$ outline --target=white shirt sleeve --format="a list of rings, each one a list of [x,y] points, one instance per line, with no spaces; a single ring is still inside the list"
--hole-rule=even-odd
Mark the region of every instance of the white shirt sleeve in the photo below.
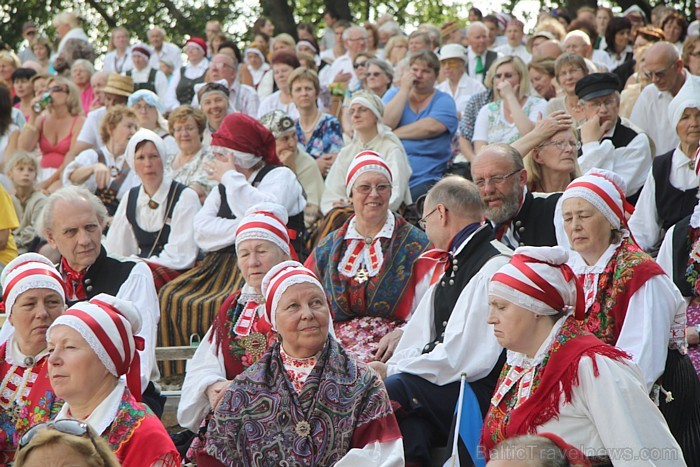
[[[488,142],[488,116],[489,110],[485,104],[479,111],[475,123],[473,136],[472,141],[479,141]]]
[[[582,156],[578,158],[582,173],[585,173],[592,168],[598,168],[611,171],[623,178],[627,185],[626,196],[630,196],[636,193],[644,184],[652,165],[652,156],[648,136],[639,133],[626,147],[615,148],[611,140],[605,139],[600,142],[592,142],[582,145]]]
[[[671,434],[661,413],[648,396],[638,368],[631,362],[621,362],[596,355],[595,366],[590,358],[584,357],[579,361],[579,384],[573,387],[572,402],[566,404],[562,403],[559,420],[552,419],[536,429],[540,433],[549,432],[556,434],[582,450],[587,456],[606,455],[611,456],[616,467],[667,466],[685,466],[679,446]],[[668,457],[651,458],[644,456],[656,452],[661,456],[678,455],[675,461]]]
[[[628,224],[636,242],[643,250],[648,251],[654,247],[657,243],[661,234],[662,227],[656,207],[655,181],[652,171],[650,170],[635,207],[635,211],[630,218]]]
[[[404,328],[404,333],[394,354],[387,363],[387,376],[402,372],[419,376],[434,384],[443,385],[458,381],[462,373],[467,373],[467,381],[475,381],[485,377],[491,372],[503,349],[498,343],[494,335],[492,326],[487,323],[488,307],[488,288],[491,276],[510,260],[506,255],[499,255],[488,261],[481,270],[473,277],[459,297],[447,325],[443,342],[436,345],[432,351],[426,354],[422,353],[424,346],[436,337],[431,335],[434,328],[434,313],[432,305],[435,289],[441,282],[436,283],[424,296],[413,315]]]
[[[181,67],[176,67],[171,76],[168,88],[166,92],[166,96],[164,104],[166,111],[171,111],[180,106],[179,100],[177,99],[176,90],[179,83],[181,77],[180,72]]]
[[[157,256],[152,256],[147,260],[177,270],[189,269],[193,266],[197,257],[198,249],[194,239],[193,225],[195,216],[201,207],[198,196],[194,190],[187,188],[182,191],[178,201],[173,210],[173,214],[170,226],[171,230],[168,238],[168,242],[164,245],[163,251]]]
[[[671,328],[677,310],[686,306],[685,302],[677,289],[669,277],[665,275],[658,275],[651,278],[635,292],[630,299],[623,325],[616,343],[617,347],[629,353],[642,372],[649,393],[654,383],[664,372]]]
[[[390,199],[389,206],[392,211],[398,211],[404,200],[409,185],[409,181],[412,171],[406,155],[402,148],[394,147],[385,155],[385,160],[393,175],[393,181],[392,194]]]
[[[211,385],[218,382],[226,381],[226,374],[225,365],[222,357],[217,351],[218,346],[215,338],[210,343],[211,327],[201,341],[191,360],[187,362],[186,373],[182,388],[180,401],[177,411],[177,418],[180,425],[192,431],[197,432],[201,423],[211,408],[205,391]]]
[[[120,202],[105,239],[103,245],[110,255],[117,257],[127,258],[134,255],[138,255],[139,248],[138,243],[126,215],[128,200],[128,194]]]
[[[340,151],[335,161],[331,166],[325,180],[325,187],[321,199],[321,211],[325,216],[334,208],[333,203],[338,200],[347,198],[345,191],[345,173],[347,169],[347,165],[342,163],[346,157],[344,149]]]
[[[98,161],[98,155],[96,151],[92,149],[83,151],[75,157],[75,159],[68,164],[65,169],[62,178],[63,186],[79,185],[70,181],[70,176],[76,169],[87,166],[96,164]],[[93,193],[97,190],[97,185],[93,174],[81,185]]]
[[[158,70],[156,74],[155,81],[155,85],[156,93],[162,102],[166,102],[165,101],[167,97],[168,87],[168,82],[167,78],[164,73],[156,68]]]
[[[235,232],[241,219],[228,219],[217,216],[221,204],[221,200],[218,188],[215,186],[210,192],[205,201],[202,208],[194,217],[194,236],[196,244],[205,252],[216,251],[234,244],[235,238]]]
[[[675,225],[673,224],[665,234],[656,259],[657,262],[668,276],[672,278],[673,276],[673,233],[675,229]]]
[[[139,351],[141,368],[141,378],[142,390],[146,390],[149,381],[158,379],[159,375],[155,357],[155,349],[157,341],[157,329],[160,317],[160,308],[151,270],[144,262],[137,262],[126,281],[122,285],[117,293],[117,298],[131,301],[141,313],[142,324],[140,332],[136,335],[144,338],[145,344],[144,350]]]
[[[395,440],[382,442],[376,441],[367,445],[362,448],[354,448],[347,452],[335,465],[337,467],[374,466],[381,467],[401,467],[405,465],[403,446],[402,438]]]
[[[103,116],[106,112],[102,107],[89,112],[78,136],[76,140],[97,147],[101,144],[101,139],[99,136],[99,125]]]

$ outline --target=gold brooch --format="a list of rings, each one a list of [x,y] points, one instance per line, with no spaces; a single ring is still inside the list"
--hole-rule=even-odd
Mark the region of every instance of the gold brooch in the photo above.
[[[301,421],[296,424],[295,428],[295,432],[301,437],[305,437],[309,436],[311,429],[310,424],[306,421]]]
[[[258,357],[263,354],[266,349],[267,345],[267,340],[265,335],[259,332],[253,332],[241,340],[241,343],[248,353],[257,358]]]

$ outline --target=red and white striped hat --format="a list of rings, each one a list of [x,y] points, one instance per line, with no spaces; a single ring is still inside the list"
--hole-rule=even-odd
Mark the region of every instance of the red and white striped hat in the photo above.
[[[694,164],[694,168],[696,176],[700,177],[700,147],[696,150]]]
[[[310,283],[315,285],[322,291],[325,297],[325,292],[318,278],[312,271],[296,261],[284,261],[270,269],[263,279],[261,287],[262,292],[265,297],[265,305],[266,317],[273,330],[276,330],[276,309],[280,299],[286,289],[293,285],[303,283]]]
[[[116,377],[127,375],[127,384],[134,397],[140,401],[142,392],[140,377],[140,360],[137,350],[144,350],[144,339],[135,335],[141,330],[141,317],[133,303],[105,294],[100,294],[89,301],[76,303],[54,321],[47,332],[47,339],[55,326],[63,325],[71,328],[79,333],[95,353],[108,371]]]
[[[4,269],[0,278],[2,285],[4,302],[7,316],[11,314],[14,303],[21,294],[31,289],[41,288],[50,289],[58,293],[65,303],[66,286],[62,277],[49,259],[36,253],[24,253],[8,263]]]
[[[617,174],[601,169],[593,169],[585,175],[574,180],[568,185],[561,198],[561,203],[568,199],[575,198],[581,198],[587,201],[599,210],[615,229],[627,228],[627,214],[631,215],[634,209],[626,200],[624,193],[626,188],[624,182]]]
[[[380,173],[386,177],[390,183],[393,183],[393,178],[390,167],[379,154],[373,151],[365,150],[356,155],[350,165],[346,177],[346,193],[349,198],[353,186],[357,179],[362,173],[369,172],[376,172]]]
[[[235,238],[235,245],[237,251],[241,242],[252,239],[257,239],[269,241],[276,245],[288,255],[291,255],[290,240],[288,231],[286,225],[288,218],[286,210],[283,206],[273,203],[261,203],[254,206],[246,212],[245,216],[241,221],[236,231]]]
[[[584,318],[584,311],[583,292],[572,270],[566,263],[568,259],[568,253],[563,247],[520,247],[516,249],[509,263],[501,267],[492,278],[489,287],[489,295],[496,296],[539,315],[555,315],[561,313],[575,312],[576,318],[580,320]]]

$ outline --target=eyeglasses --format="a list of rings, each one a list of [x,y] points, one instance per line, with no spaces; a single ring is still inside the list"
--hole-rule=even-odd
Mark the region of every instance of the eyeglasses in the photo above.
[[[475,179],[474,182],[477,186],[477,187],[481,189],[485,187],[487,183],[495,185],[500,185],[506,181],[507,179],[520,172],[522,169],[517,169],[510,173],[503,175],[498,175],[483,179]]]
[[[57,93],[59,92],[63,92],[67,93],[68,91],[68,89],[61,86],[52,86],[48,88],[49,93],[50,92],[54,92]]]
[[[689,57],[700,58],[700,51],[696,51],[698,52],[692,52],[688,55],[691,56]]]
[[[368,72],[367,75],[367,77],[379,77],[384,73],[380,72]]]
[[[370,194],[373,189],[379,194],[382,195],[387,194],[391,190],[392,186],[388,184],[381,184],[377,185],[360,185],[353,188],[358,193],[366,195],[366,194]]]
[[[613,97],[609,97],[603,100],[598,100],[584,101],[583,106],[591,110],[600,108],[602,106],[609,108],[613,107],[618,104],[618,100]]]
[[[494,78],[499,79],[509,79],[513,78],[514,74],[512,73],[496,73],[495,75],[494,73]]]
[[[366,61],[361,62],[355,63],[353,65],[354,70],[362,67],[366,67]]]
[[[562,151],[571,147],[574,151],[578,151],[581,147],[581,143],[578,141],[551,141],[549,142],[541,143],[540,147],[551,145]]]
[[[651,81],[655,78],[661,80],[666,76],[669,70],[673,67],[675,63],[671,63],[670,65],[663,69],[658,71],[654,71],[644,70],[644,74],[647,79]]]
[[[428,217],[429,217],[438,210],[439,205],[432,210],[427,214],[420,219],[419,219],[418,223],[421,228],[421,229],[425,230]],[[447,211],[446,207],[445,210]]]
[[[233,66],[226,63],[216,62],[214,63],[210,63],[209,68],[220,70],[226,67],[234,68]]]
[[[22,449],[28,445],[36,435],[44,429],[53,429],[62,433],[70,435],[89,438],[97,452],[98,449],[95,440],[88,424],[72,419],[61,419],[38,424],[29,429],[19,440],[19,449]]]
[[[361,37],[357,38],[351,38],[347,39],[348,42],[352,42],[367,41],[367,38],[365,37]]]

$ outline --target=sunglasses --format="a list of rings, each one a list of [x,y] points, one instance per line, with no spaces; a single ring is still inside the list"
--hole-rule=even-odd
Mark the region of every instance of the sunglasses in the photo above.
[[[355,63],[353,64],[353,68],[356,69],[363,67],[366,67],[366,63],[364,60],[363,62]]]
[[[19,449],[22,449],[27,446],[38,433],[45,429],[52,429],[65,434],[82,437],[87,437],[92,443],[95,450],[98,450],[91,430],[88,424],[72,419],[61,419],[38,424],[29,429],[19,440]]]
[[[52,86],[48,88],[49,93],[50,92],[63,92],[67,93],[68,91],[68,89],[61,86]]]
[[[380,72],[371,72],[366,75],[369,77],[379,77],[384,73]]]

